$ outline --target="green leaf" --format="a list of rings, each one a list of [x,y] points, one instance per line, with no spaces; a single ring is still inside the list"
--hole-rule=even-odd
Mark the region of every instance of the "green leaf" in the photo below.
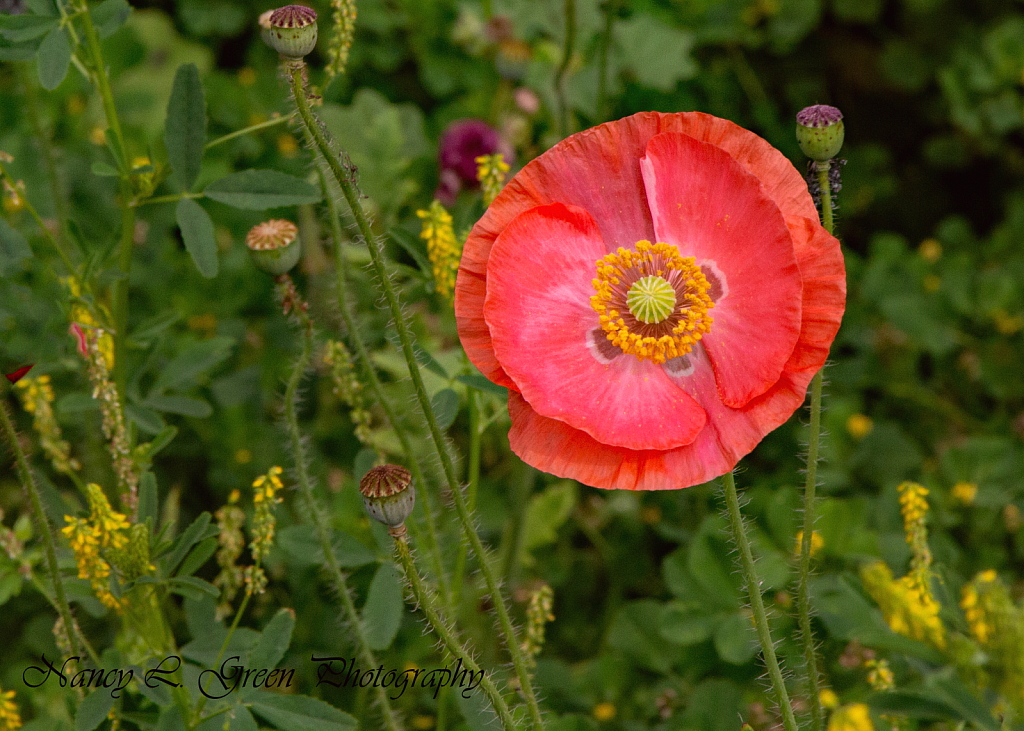
[[[182,563],[177,573],[177,577],[186,577],[190,576],[203,566],[216,551],[219,545],[218,537],[209,537],[193,547]]]
[[[459,410],[459,399],[458,394],[451,389],[443,389],[435,394],[431,400],[431,408],[438,423],[438,427],[443,431],[448,429],[454,422]]]
[[[91,172],[95,175],[102,177],[116,177],[120,174],[117,169],[105,162],[101,161],[94,161],[91,166]]]
[[[692,32],[663,23],[649,14],[636,14],[632,18],[617,22],[615,36],[622,49],[621,60],[623,67],[632,73],[641,85],[666,92],[673,92],[678,81],[691,78],[697,74],[698,67],[690,55],[695,39]]]
[[[170,165],[183,189],[190,190],[199,174],[206,140],[206,107],[203,89],[196,64],[189,63],[180,65],[177,71],[167,109],[165,125],[165,139]]]
[[[238,208],[255,210],[319,202],[322,196],[319,190],[302,179],[278,171],[266,169],[251,169],[223,177],[207,186],[204,191],[205,196],[213,200]]]
[[[524,524],[520,558],[525,565],[532,565],[533,560],[529,552],[538,547],[555,542],[557,538],[557,531],[571,513],[577,501],[577,491],[574,481],[563,480],[548,488],[542,492],[531,497],[527,509]]]
[[[108,690],[100,689],[88,694],[79,705],[75,718],[75,731],[93,731],[104,721],[113,705],[114,699],[112,693]]]
[[[212,278],[217,276],[219,268],[213,222],[203,207],[191,199],[182,198],[176,208],[176,220],[180,229],[185,246],[201,275],[206,278]]]
[[[357,725],[356,719],[351,716],[320,700],[300,695],[285,695],[273,693],[261,692],[255,696],[251,706],[252,711],[283,731],[354,731]]]
[[[158,502],[158,492],[156,478],[152,472],[146,471],[141,475],[140,484],[138,510],[138,518],[140,523],[145,523],[149,517],[153,519],[153,530],[155,530],[159,507]]]
[[[446,380],[452,380],[444,367],[414,340],[412,346],[415,359],[420,366],[432,372]],[[400,353],[402,353],[402,346],[400,337],[395,329],[389,329],[385,331],[385,337],[396,349]]]
[[[687,707],[683,715],[683,723],[676,728],[700,729],[698,731],[736,731],[739,725],[738,719],[743,702],[743,695],[737,685],[726,679],[709,679],[694,688],[687,701]]]
[[[182,718],[180,710],[177,705],[162,707],[155,731],[185,731],[186,726]],[[154,683],[163,687],[168,687],[161,683]]]
[[[150,434],[157,434],[164,430],[167,426],[158,413],[150,409],[129,403],[125,407],[125,414],[143,431]]]
[[[720,657],[727,662],[738,665],[745,664],[754,657],[756,650],[754,630],[748,617],[743,612],[735,612],[719,624],[714,633],[714,643]]]
[[[158,411],[199,418],[206,418],[213,414],[213,408],[206,400],[178,395],[152,395],[143,404]]]
[[[388,230],[388,236],[412,257],[422,272],[429,278],[433,278],[433,269],[431,264],[424,249],[423,240],[415,235],[401,228],[396,227]]]
[[[485,377],[481,375],[474,374],[470,375],[461,374],[456,376],[455,380],[469,387],[485,393],[489,393],[507,401],[508,397],[508,392],[507,388],[494,383]]]
[[[24,43],[13,43],[0,36],[0,61],[29,61],[35,57],[38,51],[38,46],[42,43],[38,39]]]
[[[665,606],[660,618],[659,629],[661,636],[667,640],[684,646],[702,643],[712,637],[715,629],[721,620],[720,615],[710,615],[696,608],[690,608],[680,605],[669,604]]]
[[[41,86],[45,89],[51,91],[57,88],[65,78],[71,61],[72,51],[67,32],[64,28],[56,27],[47,34],[38,50],[38,74]]]
[[[206,595],[216,598],[220,596],[220,591],[213,585],[199,578],[190,576],[176,577],[167,580],[168,589],[172,592],[177,593],[189,599],[200,600]]]
[[[305,526],[287,526],[277,532],[277,544],[293,562],[305,565],[324,562],[323,552],[316,535]],[[339,564],[344,568],[354,568],[375,562],[374,554],[360,541],[346,532],[335,530],[332,537],[334,552]]]
[[[619,650],[639,664],[663,674],[668,673],[679,648],[668,643],[658,632],[658,620],[662,604],[652,600],[638,600],[623,605],[616,615],[608,632],[607,639],[609,646]]]
[[[281,608],[262,631],[256,645],[249,653],[247,667],[270,670],[276,668],[284,656],[290,644],[295,624],[295,612],[289,608]]]
[[[404,607],[402,588],[396,567],[387,561],[379,567],[369,587],[367,599],[362,611],[368,645],[374,650],[383,650],[388,648],[394,640],[400,625]]]
[[[196,376],[214,367],[229,357],[235,341],[229,337],[219,337],[202,341],[179,353],[160,373],[150,393],[156,393],[188,383],[194,382]]]
[[[176,541],[169,554],[161,562],[162,574],[166,576],[171,574],[195,543],[205,538],[204,533],[210,524],[211,516],[209,512],[202,512]]]
[[[129,334],[129,339],[139,344],[144,344],[148,345],[153,339],[181,319],[181,313],[176,310],[169,310],[147,319],[142,323],[133,331]]]
[[[89,11],[98,34],[101,39],[107,38],[117,31],[126,21],[132,10],[131,6],[124,0],[106,0]]]
[[[698,534],[691,543],[687,564],[690,573],[708,595],[727,603],[731,606],[738,606],[739,602],[738,590],[732,578],[728,565],[728,550],[721,539],[721,532],[724,527],[724,521],[718,516],[709,516],[703,523]]]
[[[141,459],[148,462],[157,454],[169,445],[177,435],[178,431],[176,427],[168,425],[164,427],[155,437],[151,442],[140,445]]]
[[[10,42],[21,42],[31,40],[45,35],[60,25],[59,19],[46,16],[25,14],[21,15],[0,15],[0,35]]]
[[[0,217],[0,276],[8,277],[20,271],[24,261],[32,257],[32,252],[26,239],[22,234],[7,224],[5,220]]]

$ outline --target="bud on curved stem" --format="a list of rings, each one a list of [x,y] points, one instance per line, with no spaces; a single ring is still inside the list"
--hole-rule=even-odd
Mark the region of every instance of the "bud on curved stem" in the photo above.
[[[411,473],[406,469],[397,465],[386,464],[370,469],[360,481],[359,489],[363,497],[364,506],[371,517],[389,527],[389,532],[394,538],[406,534],[404,522],[412,512],[415,502],[415,489],[412,484]]]
[[[300,5],[287,5],[274,11],[265,22],[269,27],[263,26],[262,38],[271,47],[280,53],[282,57],[290,59],[299,59],[311,52],[316,45],[318,33],[316,12],[311,8]]]

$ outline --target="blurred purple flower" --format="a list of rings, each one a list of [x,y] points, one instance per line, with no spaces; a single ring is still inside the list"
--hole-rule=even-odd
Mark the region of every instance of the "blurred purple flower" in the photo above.
[[[511,145],[500,136],[499,132],[479,119],[463,119],[452,123],[443,134],[439,146],[439,165],[441,172],[441,183],[435,195],[445,204],[446,198],[453,201],[461,187],[478,188],[476,157],[483,155],[489,155],[498,152],[502,153],[506,162],[513,166],[515,153]],[[451,173],[458,177],[453,178]]]
[[[23,0],[0,0],[0,14],[18,15],[24,12],[24,4]]]

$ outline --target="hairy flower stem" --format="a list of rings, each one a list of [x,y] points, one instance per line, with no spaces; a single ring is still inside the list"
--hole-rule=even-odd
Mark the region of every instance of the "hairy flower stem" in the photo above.
[[[336,282],[336,294],[340,313],[359,361],[376,398],[399,441],[415,482],[420,488],[424,503],[423,510],[425,515],[429,545],[428,550],[430,554],[442,602],[445,607],[451,607],[447,577],[443,567],[433,508],[424,475],[412,448],[408,435],[399,420],[374,369],[368,348],[358,330],[346,293],[348,263],[343,249],[341,223],[334,197],[330,192],[322,171],[318,168],[321,185],[327,203],[334,247]]]
[[[345,617],[355,637],[361,661],[371,668],[378,665],[369,646],[361,619],[357,613],[349,586],[335,554],[329,526],[317,506],[303,450],[296,408],[298,388],[310,364],[314,342],[312,321],[300,305],[293,309],[300,322],[303,336],[302,352],[294,366],[285,390],[285,416],[299,487],[317,535],[329,573],[341,598]],[[385,689],[382,684],[375,691],[386,728],[390,731],[399,731],[400,727]]]
[[[391,312],[419,405],[426,421],[453,497],[457,515],[462,525],[464,533],[476,556],[497,616],[499,630],[504,638],[528,705],[533,727],[543,729],[543,722],[525,658],[513,627],[506,602],[498,586],[487,552],[475,530],[472,517],[461,489],[444,437],[433,411],[415,356],[408,324],[386,266],[382,247],[361,207],[350,169],[344,167],[333,150],[319,122],[310,108],[304,87],[302,68],[291,68],[290,73],[292,90],[295,103],[308,134],[323,161],[329,168],[344,196],[369,251],[375,272]]]
[[[762,651],[786,731],[794,731],[798,729],[772,641],[760,589],[761,583],[756,571],[740,508],[733,471],[729,471],[723,477],[725,496],[732,534],[739,551],[741,567],[754,617],[755,625]]]
[[[480,686],[487,695],[505,731],[516,731],[517,727],[505,700],[489,676],[482,670],[459,640],[438,608],[435,597],[426,587],[416,568],[406,536],[394,536],[395,549],[413,595],[428,621],[453,657],[460,660],[473,675],[480,673],[481,677]]]
[[[815,504],[820,437],[822,375],[820,370],[812,378],[808,450],[804,502],[804,520],[800,554],[798,593],[797,600],[800,631],[803,643],[813,730],[820,731],[824,726],[824,715],[819,696],[819,677],[814,639],[811,626],[809,588],[811,543],[815,519]],[[830,162],[817,163],[818,182],[821,190],[822,222],[829,235],[833,233],[834,226],[829,175]]]
[[[14,455],[22,485],[30,501],[36,522],[36,528],[43,540],[48,568],[54,588],[54,597],[64,623],[66,638],[73,655],[78,655],[78,645],[74,630],[73,620],[60,575],[50,523],[45,515],[30,466],[18,440],[17,433],[5,402],[1,400],[6,396],[5,389],[0,394],[0,418],[5,436]]]
[[[467,388],[469,411],[469,427],[470,431],[469,462],[467,473],[467,504],[470,511],[475,509],[476,498],[479,479],[481,440],[480,427],[479,394],[475,389]],[[459,604],[467,557],[467,547],[465,543],[460,543],[453,582],[454,592],[453,602],[455,607]]]

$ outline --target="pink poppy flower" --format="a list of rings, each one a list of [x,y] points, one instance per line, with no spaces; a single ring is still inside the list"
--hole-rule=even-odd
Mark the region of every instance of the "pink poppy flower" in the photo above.
[[[509,389],[510,446],[527,464],[602,489],[673,489],[703,483],[728,471],[803,403],[809,381],[824,363],[845,307],[845,268],[838,241],[822,229],[805,181],[789,161],[761,138],[725,120],[700,113],[642,113],[573,135],[527,165],[505,188],[472,230],[466,243],[457,280],[455,305],[459,334],[468,356],[486,377]]]

